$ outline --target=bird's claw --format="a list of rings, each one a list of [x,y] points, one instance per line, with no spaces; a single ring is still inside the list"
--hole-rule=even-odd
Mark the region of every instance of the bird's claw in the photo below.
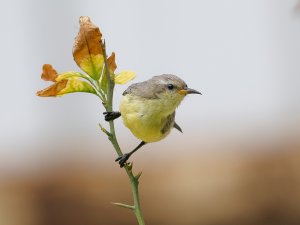
[[[115,161],[118,162],[121,168],[124,167],[124,166],[129,158],[130,156],[130,154],[126,153],[124,154],[123,155],[118,157]]]
[[[121,113],[120,112],[116,112],[112,111],[113,112],[103,112],[103,116],[104,114],[105,121],[110,121],[115,119],[121,116]]]

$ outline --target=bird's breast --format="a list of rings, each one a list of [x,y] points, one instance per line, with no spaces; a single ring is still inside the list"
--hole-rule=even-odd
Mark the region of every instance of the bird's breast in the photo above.
[[[159,99],[147,99],[128,94],[124,96],[123,95],[120,106],[120,110],[125,126],[129,128],[131,131],[137,138],[149,143],[158,141],[166,137],[169,133],[174,124],[174,119],[175,113],[171,118],[170,116],[173,112]]]

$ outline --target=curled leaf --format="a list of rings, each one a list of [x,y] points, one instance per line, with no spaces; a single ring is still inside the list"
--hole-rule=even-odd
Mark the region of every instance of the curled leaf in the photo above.
[[[56,78],[57,78],[57,74],[56,70],[51,66],[53,65],[48,64],[44,64],[43,67],[43,71],[41,77],[43,80],[47,81],[51,81],[55,82]]]
[[[124,71],[120,73],[115,75],[114,82],[117,84],[125,84],[136,77],[136,74],[132,71]]]
[[[75,41],[73,48],[73,56],[75,61],[79,67],[95,80],[99,80],[102,72],[104,61],[103,52],[100,44],[102,36],[101,31],[100,33],[99,27],[96,26],[91,22],[89,17],[85,16],[81,16],[79,21],[80,23],[80,29]]]
[[[115,60],[115,54],[116,53],[112,52],[111,56],[107,59],[108,67],[111,74],[113,74],[117,67]]]

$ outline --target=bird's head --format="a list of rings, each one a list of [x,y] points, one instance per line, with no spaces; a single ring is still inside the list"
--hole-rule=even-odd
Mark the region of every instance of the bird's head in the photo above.
[[[164,74],[162,75],[156,76],[152,78],[152,82],[155,84],[155,88],[154,92],[156,92],[156,96],[158,97],[165,102],[166,106],[168,105],[173,106],[176,108],[180,103],[186,95],[191,94],[201,94],[201,93],[193,89],[189,88],[185,82],[177,76],[168,74]]]

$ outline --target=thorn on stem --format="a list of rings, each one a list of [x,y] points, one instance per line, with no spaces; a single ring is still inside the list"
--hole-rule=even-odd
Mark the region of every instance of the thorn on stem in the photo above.
[[[133,210],[136,208],[133,206],[121,203],[115,203],[113,202],[111,203],[117,206],[129,209]]]
[[[109,137],[111,137],[111,133],[109,132],[99,123],[99,126],[102,132],[104,133]]]
[[[138,181],[142,174],[142,171],[138,173],[135,177],[136,180]]]

